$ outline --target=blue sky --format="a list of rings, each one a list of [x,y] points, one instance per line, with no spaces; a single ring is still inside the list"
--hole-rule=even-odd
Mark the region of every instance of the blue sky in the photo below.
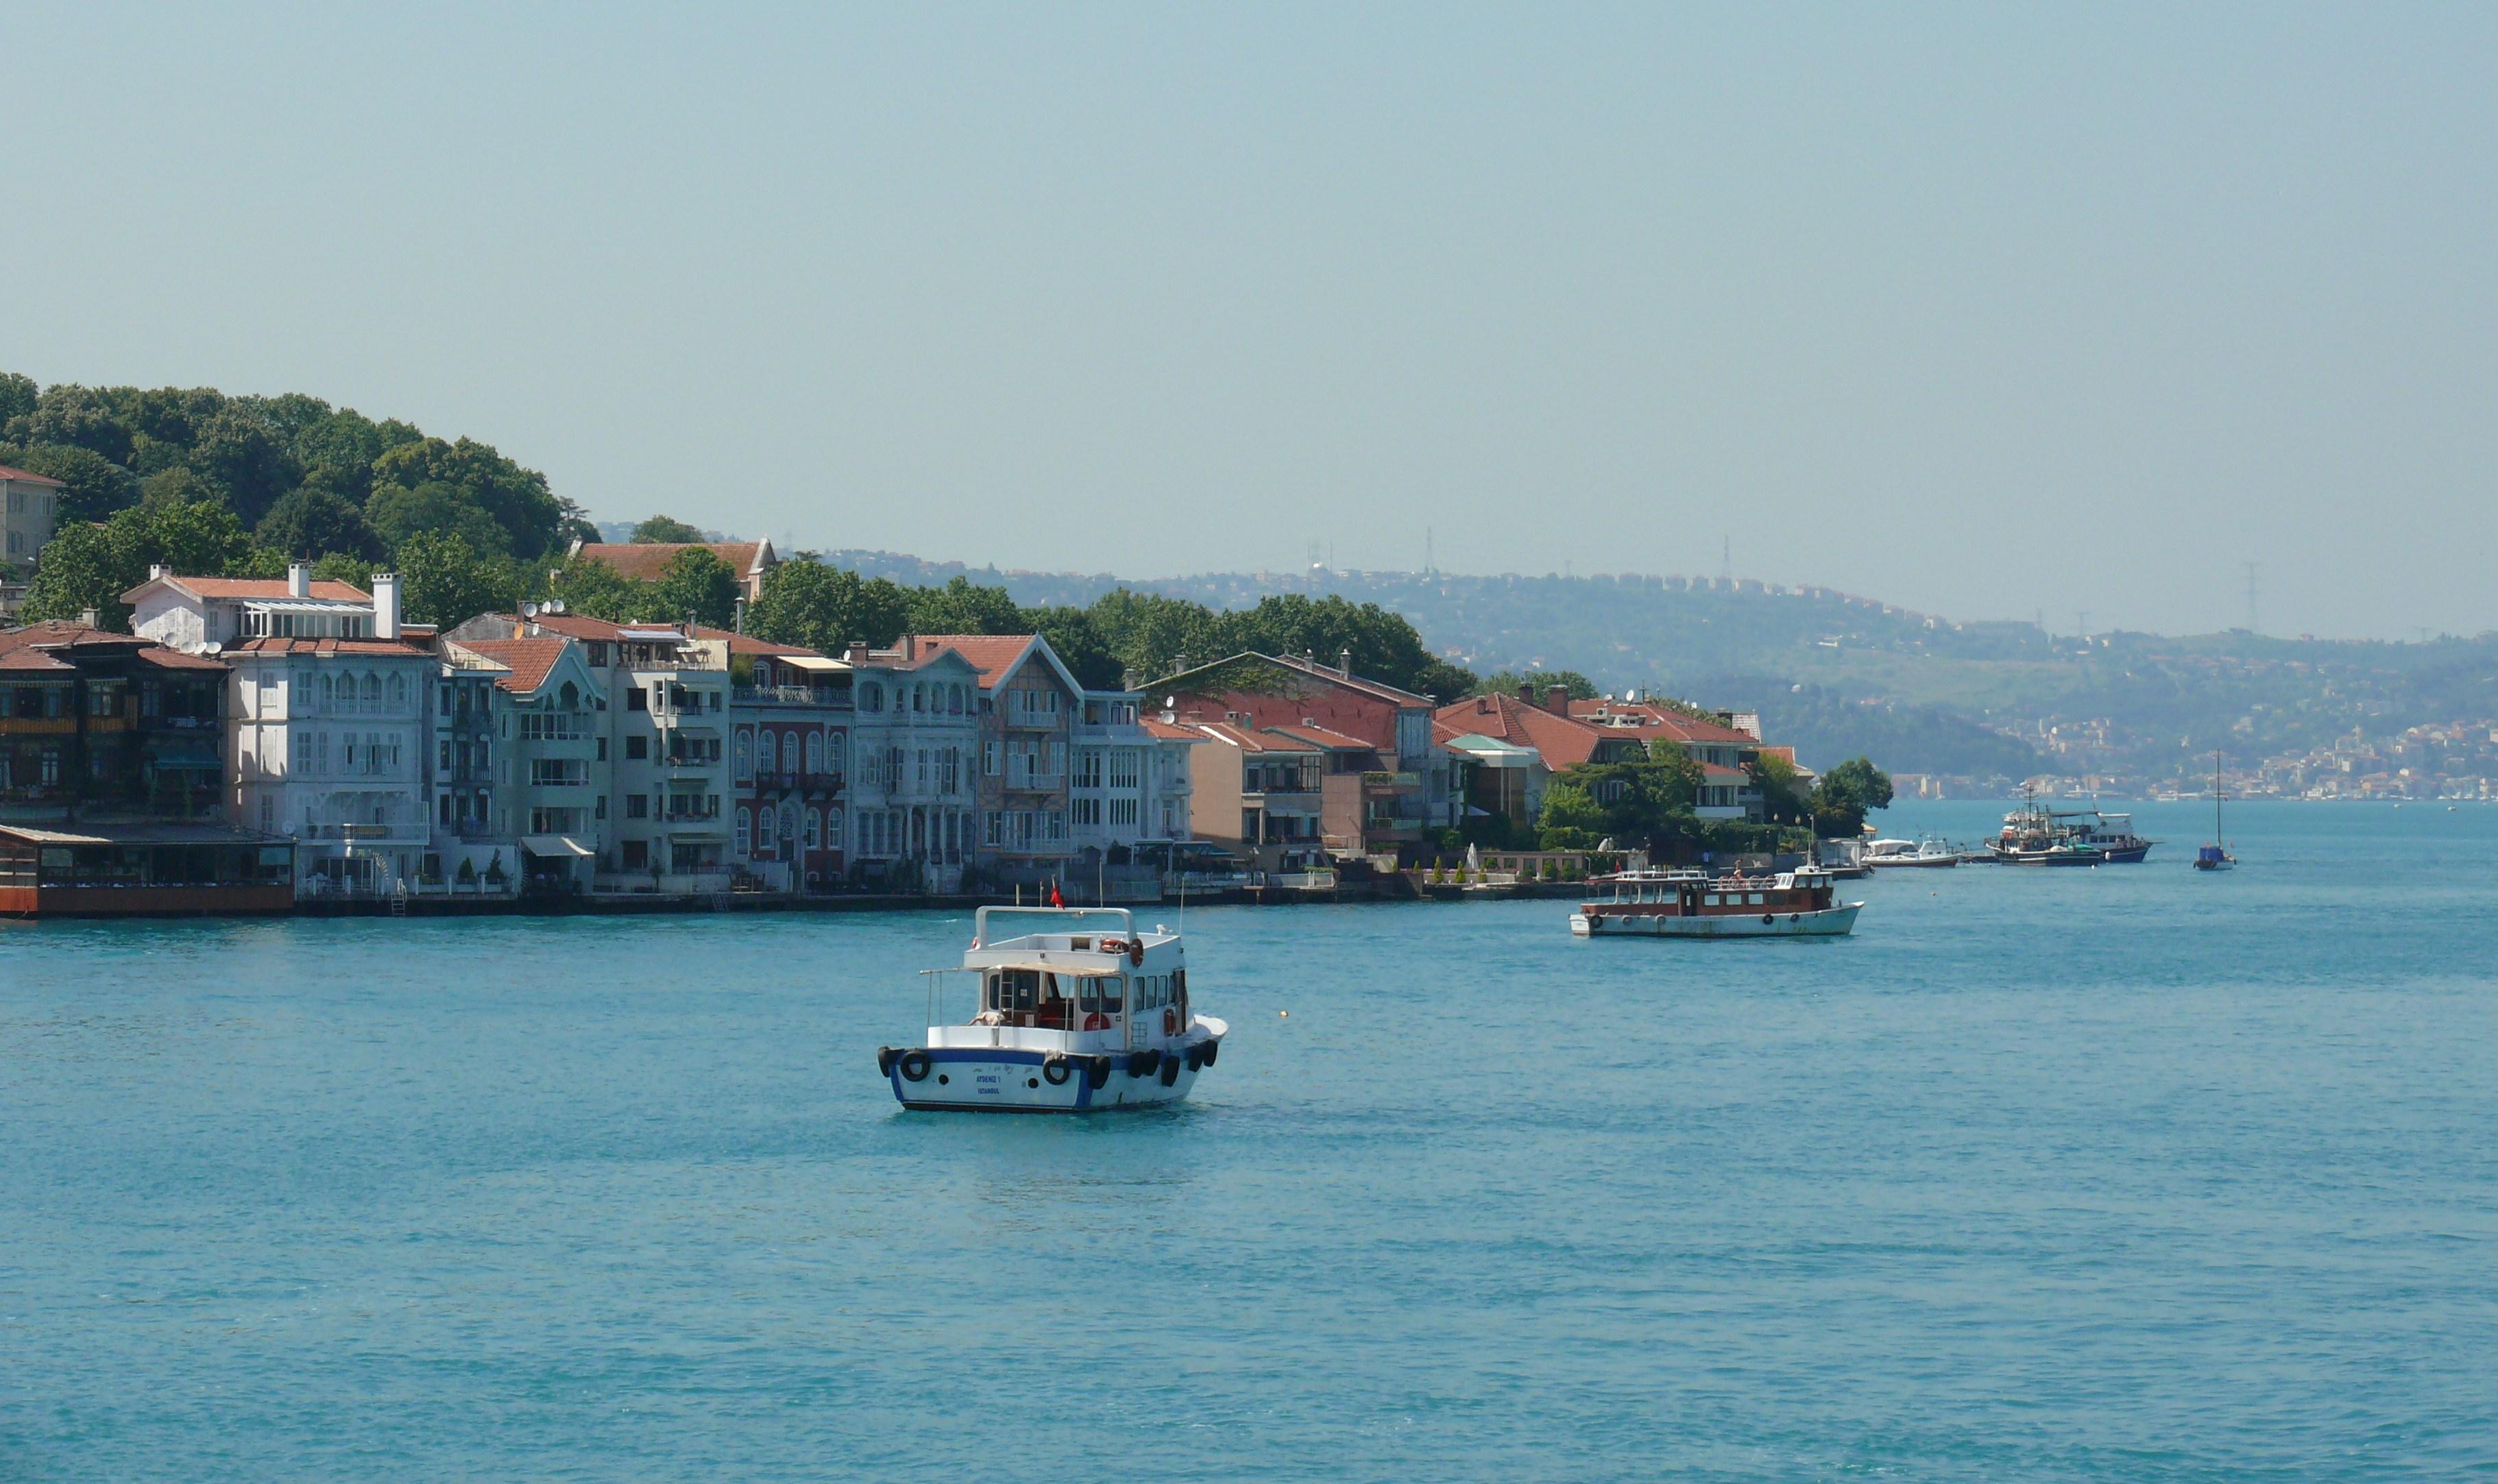
[[[1142,575],[1297,565],[1316,540],[1343,566],[1418,567],[1427,526],[1446,570],[1714,571],[1832,585],[1951,615],[2202,630],[2244,620],[2242,562],[2260,562],[2265,629],[2391,636],[2498,629],[2498,8],[1295,7],[459,8],[390,12],[19,4],[0,12],[16,107],[1,149],[14,210],[0,241],[0,365],[43,379],[299,391],[497,443],[603,517],[668,512],[798,543]]]

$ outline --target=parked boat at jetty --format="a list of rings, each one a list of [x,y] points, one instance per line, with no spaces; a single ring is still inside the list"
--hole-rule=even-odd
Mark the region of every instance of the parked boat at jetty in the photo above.
[[[1765,877],[1713,877],[1693,869],[1655,869],[1628,871],[1591,881],[1591,888],[1611,887],[1611,899],[1587,899],[1569,919],[1573,935],[1691,938],[1827,937],[1848,934],[1863,902],[1838,903],[1830,873],[1809,866]]]
[[[2059,812],[2038,801],[2034,793],[2026,793],[2022,807],[2006,815],[2002,832],[1986,846],[1998,863],[2026,865],[2081,866],[2141,862],[2156,842],[2134,835],[2129,815],[2103,813],[2096,808]]]
[[[1128,910],[992,907],[977,911],[975,938],[959,968],[930,970],[927,1038],[921,1047],[880,1048],[877,1062],[901,1105],[911,1110],[1064,1113],[1169,1104],[1186,1098],[1200,1070],[1213,1065],[1229,1027],[1223,1020],[1192,1013],[1182,940],[1169,929],[1138,930]],[[977,1011],[967,1022],[943,1023],[945,999],[964,981],[977,998]],[[1009,937],[992,936],[992,918],[1038,919],[1000,925],[1029,929]]]
[[[1950,868],[1961,864],[1960,853],[1938,840],[1927,838],[1919,841],[1900,839],[1876,839],[1867,844],[1862,859],[1866,865],[1876,868]]]

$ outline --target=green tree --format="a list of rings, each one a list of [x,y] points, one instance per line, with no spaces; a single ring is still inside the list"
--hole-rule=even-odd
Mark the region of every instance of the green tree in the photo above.
[[[290,445],[299,464],[304,468],[304,483],[321,487],[360,503],[368,501],[373,490],[373,465],[383,454],[401,444],[422,439],[416,429],[402,423],[377,424],[352,409],[336,409],[322,417],[295,420]]]
[[[1809,797],[1794,765],[1782,755],[1763,752],[1751,758],[1745,764],[1762,798],[1765,816],[1770,823],[1781,824],[1801,824],[1809,823],[1811,816]]]
[[[360,508],[337,494],[308,485],[300,487],[279,499],[253,531],[257,545],[307,560],[331,553],[343,553],[373,561],[382,556],[382,545]]]
[[[1519,671],[1504,669],[1481,678],[1467,694],[1487,695],[1499,694],[1519,696],[1522,692],[1538,705],[1542,703],[1547,688],[1557,685],[1562,687],[1571,700],[1593,700],[1600,694],[1596,686],[1581,672],[1566,669]]]
[[[32,378],[16,372],[0,372],[0,428],[4,428],[15,418],[32,413],[38,404],[40,388]]]
[[[652,585],[661,620],[675,621],[690,613],[698,623],[722,629],[734,622],[734,608],[740,590],[736,573],[717,554],[702,546],[691,546],[676,555],[659,580]]]
[[[327,553],[313,562],[311,574],[315,580],[339,582],[369,593],[372,575],[376,570],[388,570],[369,560],[346,553]]]
[[[435,625],[446,629],[481,613],[509,610],[517,605],[513,573],[504,565],[479,555],[459,534],[419,532],[402,543],[395,558],[403,580],[403,602],[409,622]]]
[[[201,424],[186,463],[246,525],[256,525],[284,494],[301,483],[304,471],[278,435],[250,407],[232,403]]]
[[[748,631],[768,641],[797,645],[838,656],[853,641],[881,648],[892,644],[909,624],[910,603],[903,589],[885,579],[863,580],[852,570],[831,567],[811,560],[794,560],[779,565],[766,576],[759,597],[748,615]]]
[[[142,502],[152,506],[175,503],[218,502],[215,493],[194,472],[186,467],[176,467],[145,478],[140,485]]]
[[[960,574],[942,587],[904,590],[910,597],[910,631],[928,634],[1010,634],[1034,631],[1022,612],[1004,588],[976,585]]]
[[[117,417],[109,398],[100,390],[73,384],[57,384],[43,391],[34,408],[10,419],[0,430],[0,437],[20,445],[64,444],[85,448],[125,468],[132,455],[132,431]]]
[[[654,585],[627,580],[603,562],[570,557],[550,570],[544,596],[561,599],[569,611],[617,623],[656,622],[670,616],[661,614]],[[682,619],[682,611],[672,617]]]
[[[1585,763],[1564,771],[1548,785],[1539,824],[1542,847],[1551,851],[1594,849],[1608,836],[1624,848],[1689,831],[1696,822],[1694,807],[1704,775],[1701,767],[1679,743],[1652,742],[1648,758],[1608,763]]]
[[[126,629],[130,611],[119,601],[122,594],[145,581],[150,565],[161,564],[183,575],[223,575],[248,557],[249,539],[230,509],[210,502],[172,502],[128,506],[101,525],[76,524],[58,532],[48,546],[28,593],[22,615],[30,621],[48,618],[74,619],[89,607],[97,610],[107,628]]]
[[[1123,687],[1123,667],[1092,624],[1087,610],[1073,605],[1023,610],[1022,619],[1043,637],[1082,687],[1095,690],[1116,690]]]
[[[636,525],[631,538],[634,543],[653,544],[700,543],[706,538],[701,531],[686,523],[665,515],[654,515]]]
[[[503,536],[496,545],[523,558],[534,558],[560,548],[571,532],[578,513],[554,496],[543,474],[522,468],[489,445],[464,437],[453,443],[434,436],[389,448],[372,466],[376,500],[386,485],[414,490],[432,482],[450,485],[485,512]],[[368,504],[368,517],[381,529]]]
[[[1410,680],[1407,688],[1431,696],[1444,703],[1477,693],[1479,684],[1473,672],[1447,661],[1434,659],[1427,661]]]
[[[378,485],[364,510],[366,520],[384,544],[394,550],[415,533],[459,534],[476,552],[499,556],[507,550],[506,533],[487,509],[464,489],[446,481],[432,480],[411,487],[395,484]]]
[[[1824,773],[1810,795],[1810,810],[1815,830],[1823,838],[1847,838],[1861,833],[1867,812],[1887,807],[1894,797],[1890,779],[1862,756],[1845,760]]]
[[[129,470],[85,447],[55,443],[18,448],[0,444],[0,463],[63,482],[55,528],[73,522],[100,521],[139,500],[140,485]]]
[[[1402,689],[1412,689],[1428,666],[1438,662],[1425,648],[1417,631],[1403,617],[1373,603],[1354,604],[1335,595],[1314,599],[1302,595],[1269,596],[1248,610],[1215,616],[1213,633],[1224,654],[1251,650],[1286,657],[1307,656],[1331,666],[1349,650],[1355,674]]]
[[[1198,664],[1225,657],[1215,633],[1214,615],[1201,604],[1160,595],[1141,594],[1123,588],[1102,596],[1086,611],[1094,629],[1123,668],[1133,668],[1147,683],[1172,672],[1182,658]]]

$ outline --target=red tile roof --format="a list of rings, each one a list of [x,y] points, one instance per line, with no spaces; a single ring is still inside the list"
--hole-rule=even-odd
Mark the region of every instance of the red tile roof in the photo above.
[[[1506,694],[1467,698],[1434,712],[1434,739],[1444,741],[1458,735],[1477,734],[1538,750],[1546,766],[1556,772],[1591,759],[1603,733],[1591,725],[1559,715]]]
[[[780,644],[732,631],[697,625],[694,632],[700,639],[727,641],[731,653],[765,656],[802,656],[823,658],[818,651],[800,646]]]
[[[48,667],[37,661],[44,651],[68,646],[102,647],[131,654],[139,661],[160,668],[221,671],[226,667],[216,659],[187,654],[141,637],[93,628],[64,620],[46,620],[16,629],[0,630],[0,656],[28,656],[16,668],[37,669]]]
[[[609,621],[572,614],[551,614],[542,612],[533,617],[514,619],[516,626],[524,629],[529,626],[554,633],[581,639],[616,641],[624,627]],[[669,627],[664,625],[631,626],[629,627],[655,629]]]
[[[712,552],[742,578],[752,573],[764,543],[754,542],[679,543],[583,543],[577,554],[583,558],[600,562],[629,580],[650,582],[659,580],[679,555],[697,546]]]
[[[993,689],[1012,672],[1035,643],[1037,635],[915,635],[915,645],[950,649],[959,654],[978,671],[978,682],[983,689]]]
[[[1186,693],[1195,678],[1242,659],[1276,665],[1327,684],[1353,690],[1405,707],[1429,707],[1432,698],[1357,675],[1347,677],[1331,665],[1290,656],[1273,656],[1252,651],[1233,655],[1208,664],[1196,666],[1185,672],[1154,681],[1149,689],[1165,694]]]
[[[13,467],[0,466],[0,480],[33,483],[57,488],[66,487],[62,481]]]
[[[1643,702],[1585,700],[1569,703],[1573,716],[1611,732],[1647,736],[1658,736],[1677,741],[1750,747],[1758,744],[1751,735],[1712,720],[1701,720],[1671,708]],[[1597,719],[1607,716],[1636,718],[1636,726],[1619,728]]]
[[[203,599],[286,598],[291,596],[286,579],[240,579],[173,575],[163,579]],[[317,579],[310,584],[310,597],[320,600],[369,603],[370,595],[347,583]],[[125,601],[150,584],[143,584],[122,596]]]
[[[1141,723],[1148,734],[1159,739],[1183,741],[1198,743],[1207,740],[1203,732],[1194,727],[1166,723],[1154,718],[1147,718]]]
[[[1267,732],[1280,734],[1330,751],[1376,752],[1380,750],[1374,743],[1313,724],[1272,726],[1262,729]]]
[[[1271,731],[1253,732],[1228,722],[1201,722],[1192,724],[1201,734],[1232,744],[1246,753],[1265,754],[1270,753],[1314,754],[1323,751],[1319,746]]]
[[[228,652],[319,655],[332,654],[424,658],[427,652],[396,640],[292,637],[270,636],[248,639],[228,647]]]
[[[568,638],[532,637],[502,640],[457,641],[461,647],[505,666],[509,673],[496,677],[496,686],[517,694],[528,695],[541,688],[572,640]]]

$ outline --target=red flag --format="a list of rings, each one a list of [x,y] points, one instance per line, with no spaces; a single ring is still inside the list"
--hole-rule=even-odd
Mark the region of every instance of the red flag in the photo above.
[[[1057,884],[1054,879],[1050,888],[1050,905],[1054,908],[1063,908],[1065,904]]]

